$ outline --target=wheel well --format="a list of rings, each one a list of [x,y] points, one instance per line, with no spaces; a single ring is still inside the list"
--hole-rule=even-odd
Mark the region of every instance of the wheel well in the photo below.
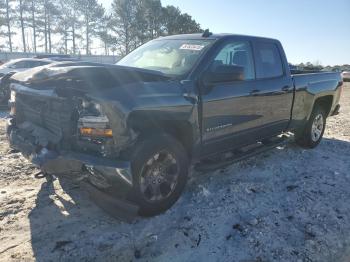
[[[333,100],[333,96],[331,95],[327,95],[329,96],[324,96],[317,99],[316,100],[314,104],[314,109],[316,105],[317,106],[321,106],[326,112],[326,116],[328,116],[330,112],[332,106]]]
[[[183,145],[187,152],[190,158],[192,156],[193,142],[193,130],[191,124],[185,121],[171,120],[173,121],[164,120],[160,121],[138,121],[138,123],[143,122],[142,124],[133,125],[133,129],[139,133],[143,136],[152,135],[156,133],[162,133],[169,134],[177,140]]]

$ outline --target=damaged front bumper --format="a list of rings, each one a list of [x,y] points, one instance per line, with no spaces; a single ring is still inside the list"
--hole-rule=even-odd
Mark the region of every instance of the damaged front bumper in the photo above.
[[[139,206],[128,201],[127,197],[132,187],[132,179],[130,163],[126,161],[116,161],[100,157],[96,157],[86,154],[65,151],[57,152],[36,145],[32,141],[21,136],[19,130],[13,124],[10,118],[7,124],[7,133],[9,141],[11,147],[19,151],[34,164],[38,166],[44,173],[56,175],[57,176],[64,175],[81,182],[83,186],[88,192],[92,200],[101,208],[113,217],[127,222],[131,222],[137,217],[139,210]]]
[[[86,154],[69,151],[63,151],[57,152],[35,144],[34,141],[22,135],[19,129],[13,124],[13,120],[10,118],[7,124],[7,133],[9,141],[11,147],[19,151],[34,164],[39,167],[44,173],[53,174],[57,176],[64,175],[69,175],[72,179],[76,178],[87,180],[93,185],[100,189],[107,189],[117,196],[125,198],[132,187],[132,177],[130,165],[129,161],[121,161],[109,159],[101,157],[97,157]]]

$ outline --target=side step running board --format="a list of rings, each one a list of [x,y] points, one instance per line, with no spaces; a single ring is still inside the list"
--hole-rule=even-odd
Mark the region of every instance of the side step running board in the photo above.
[[[246,147],[240,148],[242,149],[227,152],[222,154],[223,157],[215,159],[206,159],[202,160],[194,166],[196,171],[204,172],[216,170],[225,167],[234,163],[256,155],[269,150],[285,144],[291,140],[291,136],[287,136],[283,135],[284,136],[274,138],[274,139],[265,140],[259,143],[254,144]],[[229,155],[227,156],[224,155]]]

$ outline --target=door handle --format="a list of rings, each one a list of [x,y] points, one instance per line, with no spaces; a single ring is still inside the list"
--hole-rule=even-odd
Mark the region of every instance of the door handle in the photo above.
[[[284,86],[281,90],[285,92],[286,92],[290,91],[291,87],[289,86]]]
[[[183,96],[184,98],[189,100],[193,102],[193,103],[197,103],[198,101],[198,96],[194,94],[190,93],[184,93]]]

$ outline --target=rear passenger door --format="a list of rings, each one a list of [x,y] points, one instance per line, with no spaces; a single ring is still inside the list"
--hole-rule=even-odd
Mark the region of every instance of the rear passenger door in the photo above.
[[[255,89],[252,95],[258,98],[256,101],[262,116],[259,123],[260,135],[263,138],[280,133],[287,128],[290,118],[291,109],[293,100],[293,84],[288,69],[283,61],[286,59],[281,45],[276,41],[262,40],[258,40],[253,42],[255,63],[256,77]]]

